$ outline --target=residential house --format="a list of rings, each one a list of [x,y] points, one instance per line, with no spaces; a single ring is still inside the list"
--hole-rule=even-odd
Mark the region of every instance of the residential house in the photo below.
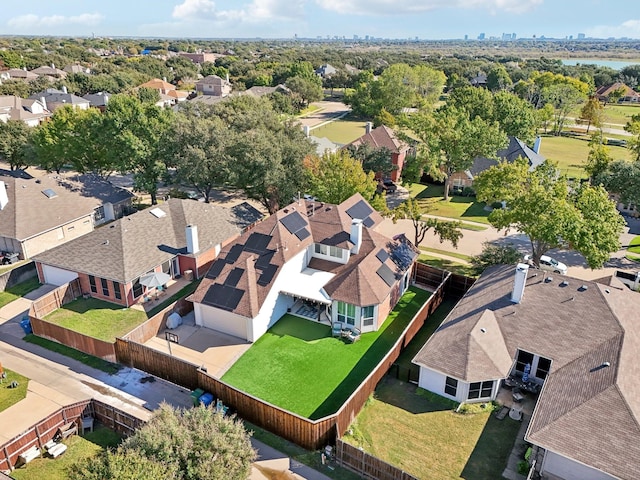
[[[318,67],[315,71],[315,73],[319,76],[323,78],[326,78],[336,73],[337,73],[337,69],[329,64],[325,64]]]
[[[316,153],[319,157],[327,153],[334,153],[343,146],[332,141],[326,137],[319,137],[307,135],[310,141],[316,145]]]
[[[524,439],[544,450],[544,459],[538,466],[544,478],[571,480],[637,479],[640,453],[640,366],[636,355],[640,350],[640,296],[620,284],[591,282],[532,269],[526,264],[488,268],[459,302],[412,361],[420,367],[419,386],[457,402],[488,402],[496,399],[505,379],[523,382],[539,394]]]
[[[621,88],[625,91],[618,101],[621,102],[627,102],[636,103],[640,101],[640,94],[625,84],[621,82],[617,82],[612,84],[602,86],[597,89],[595,94],[597,99],[603,102],[607,103],[609,100],[609,95],[613,92]]]
[[[482,73],[480,73],[474,77],[470,79],[470,83],[472,86],[486,88],[487,86],[487,75]]]
[[[21,171],[0,170],[0,251],[18,252],[23,260],[92,231],[96,226],[123,216],[129,209],[133,195],[126,190],[116,187],[109,182],[93,175],[59,175],[49,174],[35,178]]]
[[[11,80],[15,80],[32,81],[38,78],[38,75],[25,69],[12,68],[3,72],[2,73],[4,78]]]
[[[121,219],[65,244],[37,255],[34,259],[41,283],[61,285],[78,278],[83,292],[97,298],[128,306],[140,300],[145,293],[145,287],[139,283],[140,276],[150,272],[164,272],[175,278],[183,275],[196,278],[208,268],[224,246],[261,219],[263,214],[247,203],[242,203],[230,208],[186,199],[170,199],[166,203],[143,210]]]
[[[531,170],[541,164],[545,161],[545,157],[539,154],[539,149],[541,141],[540,137],[536,138],[533,148],[528,147],[525,143],[516,137],[509,137],[509,143],[507,147],[498,151],[495,158],[491,158],[479,157],[475,159],[472,165],[468,170],[457,172],[451,175],[449,185],[452,193],[461,193],[465,187],[472,187],[474,180],[479,174],[502,161],[513,162],[519,158],[523,158],[527,160]]]
[[[136,88],[147,88],[159,91],[160,99],[156,104],[161,107],[174,105],[187,99],[189,93],[185,91],[179,91],[173,84],[169,83],[164,79],[158,79],[156,78],[142,84]]]
[[[0,121],[5,122],[12,120],[21,121],[30,126],[37,126],[50,116],[51,114],[39,100],[27,99],[23,99],[19,97],[10,95],[0,96]]]
[[[101,111],[104,112],[108,103],[111,94],[104,92],[99,92],[94,94],[85,94],[82,98],[88,101],[92,107],[97,108]]]
[[[414,246],[402,235],[391,239],[376,231],[383,218],[357,193],[338,205],[300,199],[272,215],[225,248],[205,276],[196,292],[187,299],[194,303],[196,324],[253,342],[259,338],[287,312],[315,321],[340,324],[366,332],[377,330],[410,284],[413,263],[418,254]]]
[[[216,75],[209,75],[200,80],[195,84],[197,92],[204,95],[221,96],[221,97],[228,96],[231,92],[232,88],[228,76],[225,80]]]
[[[394,182],[399,182],[407,155],[411,153],[411,146],[402,140],[400,140],[392,129],[384,125],[378,127],[373,130],[371,122],[367,122],[364,135],[349,144],[356,146],[366,143],[375,148],[385,148],[389,150],[391,156],[390,161],[393,169],[390,174],[390,179]]]
[[[82,74],[89,75],[92,73],[91,72],[90,68],[77,64],[72,64],[64,67],[63,71],[69,74]]]
[[[166,81],[166,79],[161,79],[155,78],[138,86],[137,88],[146,88],[156,90],[161,94],[167,95],[171,91],[176,90],[176,87],[172,84]]]
[[[43,104],[47,110],[53,112],[57,109],[62,107],[68,105],[75,109],[85,110],[90,107],[90,102],[81,97],[67,92],[67,88],[63,86],[61,91],[53,88],[49,88],[43,91],[33,94],[28,98],[38,100]]]
[[[278,92],[285,94],[289,94],[291,93],[290,89],[283,84],[280,84],[274,87],[266,86],[254,86],[242,92],[238,92],[238,95],[249,95],[255,97],[260,97],[274,93]]]
[[[58,69],[53,64],[50,66],[42,66],[31,70],[31,73],[35,74],[39,76],[43,76],[47,77],[52,80],[58,80],[66,78],[67,74],[65,71]]]
[[[222,58],[226,55],[221,54],[204,52],[194,53],[183,52],[179,52],[178,55],[187,58],[194,63],[199,64],[206,62],[216,63],[215,62],[218,58]]]

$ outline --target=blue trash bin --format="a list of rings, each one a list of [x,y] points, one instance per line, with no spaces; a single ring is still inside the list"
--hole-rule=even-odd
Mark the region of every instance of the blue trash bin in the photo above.
[[[32,333],[32,328],[30,322],[30,320],[28,316],[26,316],[20,321],[20,325],[26,335]]]
[[[213,403],[214,398],[212,394],[207,392],[200,396],[199,400],[200,404],[206,407]]]

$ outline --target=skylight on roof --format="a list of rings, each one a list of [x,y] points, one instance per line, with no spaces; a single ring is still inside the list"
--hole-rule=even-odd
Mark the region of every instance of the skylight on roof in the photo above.
[[[49,188],[49,189],[42,190],[42,193],[48,198],[52,198],[57,197],[57,193],[52,189]]]
[[[166,216],[166,212],[165,212],[159,208],[154,208],[150,210],[150,213],[157,218],[161,218]]]

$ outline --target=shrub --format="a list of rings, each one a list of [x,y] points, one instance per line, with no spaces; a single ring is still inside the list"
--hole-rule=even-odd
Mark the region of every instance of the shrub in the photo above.
[[[491,204],[491,207],[494,209],[501,209],[502,207],[502,202],[496,201]]]
[[[529,463],[525,460],[523,460],[517,463],[517,472],[522,475],[527,475],[529,471],[530,467]]]

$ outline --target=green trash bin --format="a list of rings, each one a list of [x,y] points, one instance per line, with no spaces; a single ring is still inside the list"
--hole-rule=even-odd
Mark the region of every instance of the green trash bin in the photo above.
[[[191,393],[191,395],[193,406],[198,406],[199,404],[199,398],[205,393],[204,390],[198,388]]]

